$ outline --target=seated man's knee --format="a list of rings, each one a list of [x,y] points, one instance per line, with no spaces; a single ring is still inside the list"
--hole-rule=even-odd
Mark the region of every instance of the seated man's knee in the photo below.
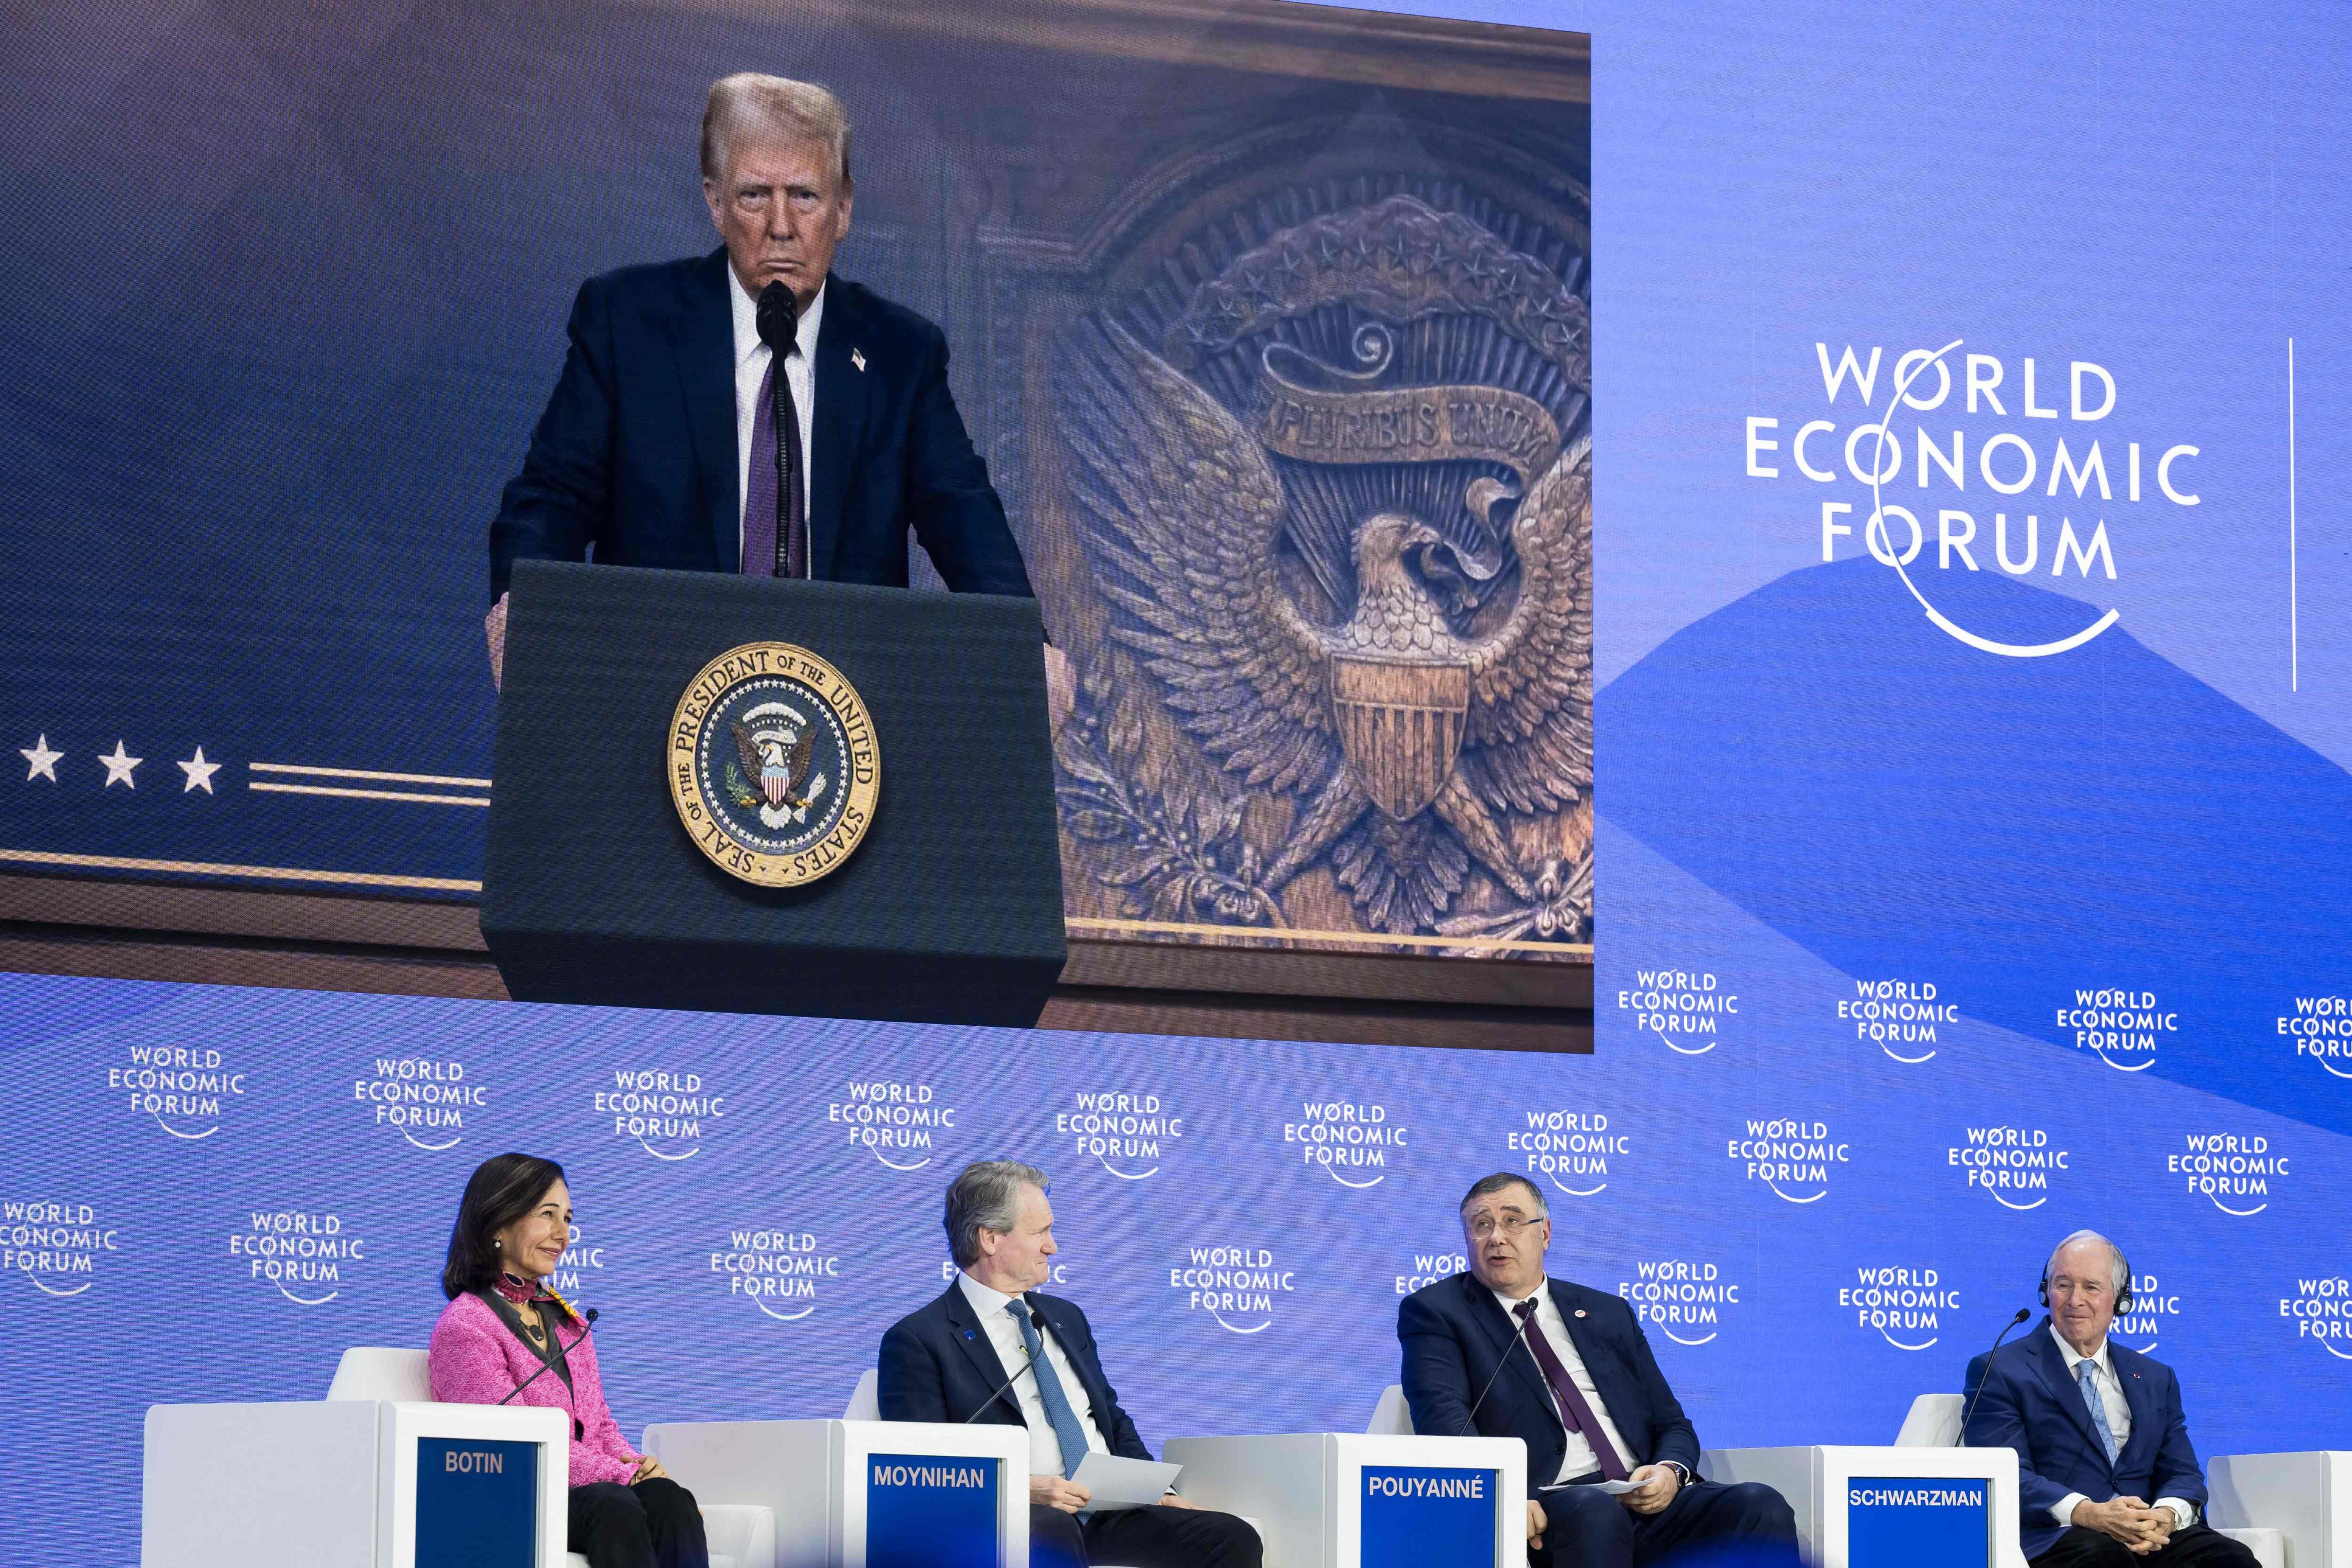
[[[1631,1539],[1633,1528],[1630,1511],[1617,1498],[1591,1486],[1572,1486],[1551,1490],[1539,1499],[1549,1519],[1545,1533],[1548,1542],[1556,1531],[1567,1531],[1591,1539]]]
[[[1214,1525],[1225,1560],[1244,1568],[1256,1568],[1263,1561],[1263,1542],[1256,1530],[1246,1521],[1237,1516],[1218,1512],[1204,1514],[1204,1519]]]
[[[1040,1505],[1032,1505],[1030,1521],[1030,1560],[1032,1568],[1083,1568],[1087,1562],[1082,1529],[1076,1516],[1063,1510]]]
[[[1740,1516],[1744,1533],[1765,1538],[1794,1540],[1796,1532],[1793,1510],[1786,1500],[1774,1489],[1764,1483],[1738,1483],[1734,1489],[1740,1494]]]

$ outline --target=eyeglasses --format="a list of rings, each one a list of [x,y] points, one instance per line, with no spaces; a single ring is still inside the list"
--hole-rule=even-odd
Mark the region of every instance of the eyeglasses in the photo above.
[[[1530,1218],[1516,1215],[1506,1215],[1498,1220],[1490,1215],[1482,1215],[1468,1223],[1467,1230],[1474,1238],[1484,1240],[1499,1229],[1507,1238],[1515,1240],[1531,1226],[1546,1223],[1543,1218]]]

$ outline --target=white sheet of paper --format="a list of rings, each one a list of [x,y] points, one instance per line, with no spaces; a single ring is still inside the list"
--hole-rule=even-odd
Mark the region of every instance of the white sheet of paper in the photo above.
[[[1099,1451],[1088,1451],[1072,1479],[1090,1491],[1089,1511],[1112,1511],[1156,1504],[1182,1471],[1181,1465],[1135,1460]]]
[[[1606,1495],[1621,1495],[1639,1489],[1644,1484],[1630,1480],[1612,1480],[1606,1479],[1597,1482],[1556,1484],[1538,1489],[1544,1491],[1568,1489],[1572,1486],[1581,1486],[1601,1491]]]

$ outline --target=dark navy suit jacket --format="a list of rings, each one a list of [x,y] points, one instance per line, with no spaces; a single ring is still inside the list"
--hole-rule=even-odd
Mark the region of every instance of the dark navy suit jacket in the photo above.
[[[1004,1366],[958,1280],[930,1304],[899,1321],[883,1336],[878,1361],[877,1396],[883,1419],[955,1424],[976,1416],[979,1423],[1025,1426],[1016,1391],[1009,1389],[992,1400],[1015,1368]],[[1041,1313],[1085,1386],[1095,1422],[1113,1454],[1146,1461],[1152,1458],[1108,1382],[1086,1317],[1073,1302],[1033,1291],[1025,1299]]]
[[[1423,1435],[1517,1436],[1527,1445],[1529,1495],[1556,1479],[1567,1437],[1534,1355],[1517,1341],[1516,1326],[1487,1288],[1466,1270],[1434,1282],[1406,1298],[1400,1307],[1398,1331],[1402,1347],[1402,1380],[1416,1432]],[[1549,1287],[1610,1419],[1630,1447],[1637,1465],[1674,1461],[1696,1477],[1701,1450],[1693,1427],[1668,1386],[1627,1301],[1570,1282],[1551,1279]],[[1471,1409],[1483,1387],[1487,1390],[1473,1422]]]
[[[2048,1510],[2073,1492],[2100,1503],[2128,1495],[2148,1503],[2170,1496],[2202,1506],[2208,1498],[2200,1466],[2187,1430],[2178,1383],[2171,1368],[2109,1341],[2109,1356],[2132,1415],[2132,1433],[2111,1464],[2045,1316],[2036,1332],[1971,1363],[1964,1397],[1973,1400],[1963,1441],[1970,1447],[2008,1446],[2019,1452],[2021,1544],[2029,1559],[2048,1550],[2063,1532]]]
[[[559,383],[533,433],[521,473],[507,486],[489,535],[492,601],[505,592],[514,559],[596,560],[601,563],[732,573],[740,569],[739,466],[730,267],[723,248],[698,258],[629,268],[592,279],[580,289],[568,326],[569,348]],[[837,275],[827,283],[814,368],[815,392],[808,512],[812,577],[904,587],[910,524],[950,589],[1030,596],[1029,582],[1003,510],[948,389],[946,339],[935,324]]]

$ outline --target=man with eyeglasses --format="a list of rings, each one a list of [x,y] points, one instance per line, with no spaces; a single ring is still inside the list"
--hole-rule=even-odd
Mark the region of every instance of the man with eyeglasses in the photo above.
[[[1613,1295],[1545,1276],[1551,1226],[1544,1196],[1523,1176],[1499,1173],[1474,1184],[1459,1207],[1471,1268],[1415,1291],[1399,1308],[1403,1387],[1418,1435],[1518,1436],[1528,1454],[1526,1523],[1530,1568],[1634,1568],[1705,1542],[1739,1538],[1795,1563],[1793,1512],[1775,1490],[1757,1484],[1718,1485],[1696,1479],[1700,1448],[1694,1430],[1660,1371],[1629,1304]]]

